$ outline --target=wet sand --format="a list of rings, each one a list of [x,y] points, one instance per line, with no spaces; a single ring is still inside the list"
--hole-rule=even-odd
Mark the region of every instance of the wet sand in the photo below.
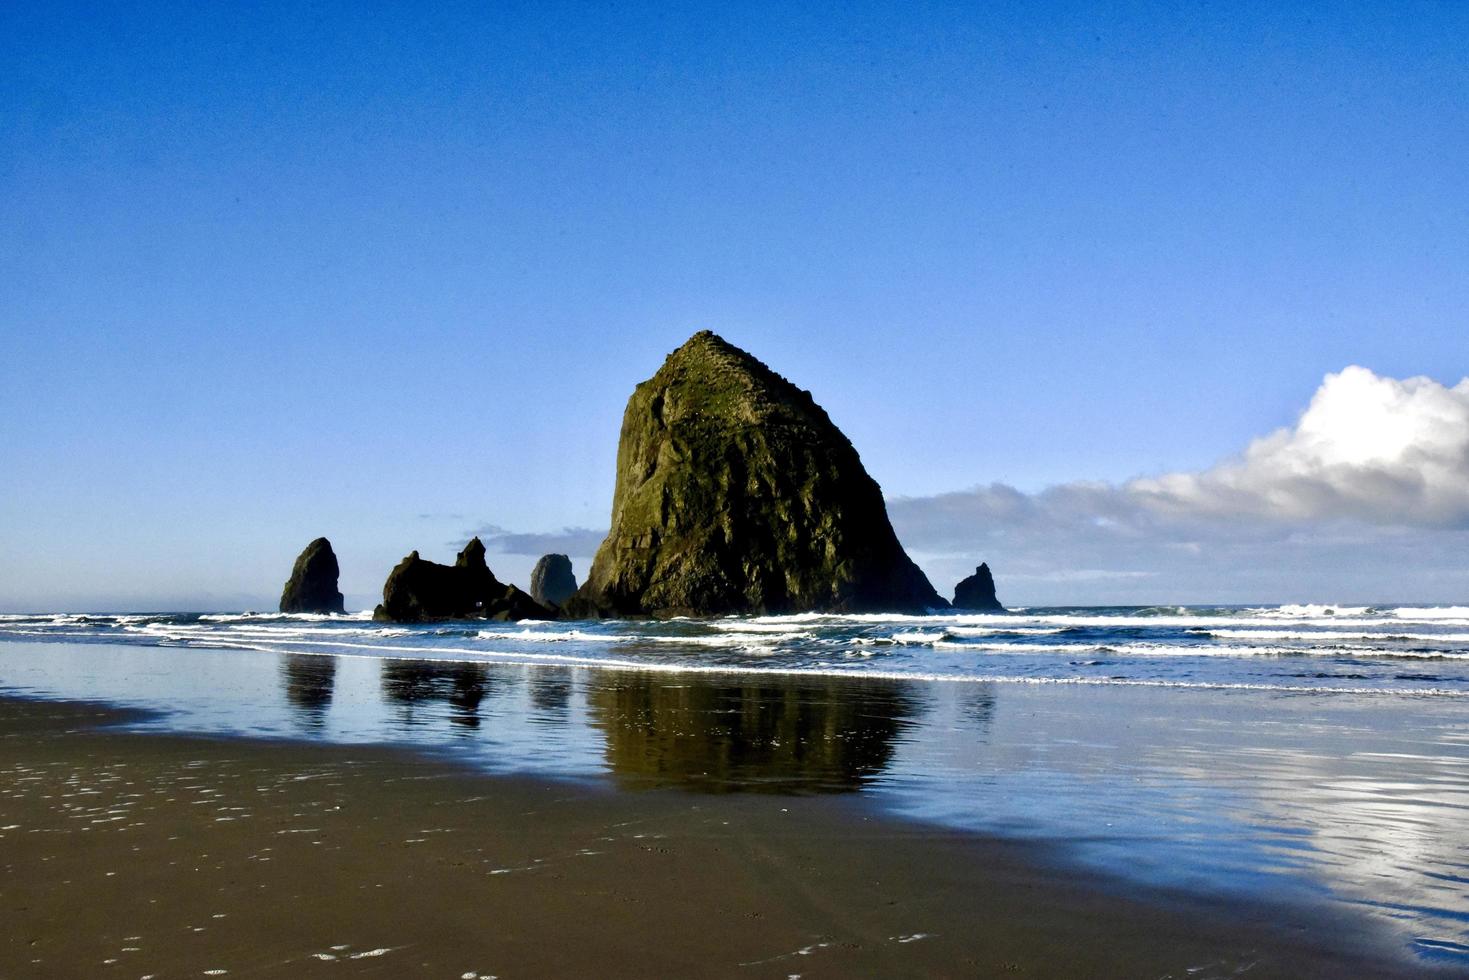
[[[1422,975],[1424,964],[1380,958],[1360,921],[1287,906],[1250,905],[1140,889],[1062,867],[1041,847],[881,819],[853,798],[615,790],[607,785],[485,776],[396,749],[135,734],[99,728],[127,716],[97,705],[0,699],[0,977],[278,977],[356,975],[453,977],[599,976],[833,977],[858,976],[1316,977]]]

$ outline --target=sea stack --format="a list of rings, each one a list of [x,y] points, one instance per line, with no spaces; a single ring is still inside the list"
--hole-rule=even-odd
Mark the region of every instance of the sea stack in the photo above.
[[[953,604],[954,608],[968,611],[991,612],[1005,612],[1004,607],[998,602],[992,573],[987,563],[982,563],[973,574],[957,584]]]
[[[530,585],[530,594],[533,599],[541,604],[559,607],[565,603],[577,589],[577,584],[570,559],[566,554],[548,554],[539,559],[531,574]]]
[[[284,587],[278,610],[283,613],[344,613],[344,597],[338,589],[339,565],[329,540],[323,536],[311,542],[296,559],[291,575]]]
[[[587,581],[566,604],[569,616],[653,616],[881,611],[916,612],[948,606],[905,553],[890,525],[879,485],[867,474],[855,449],[809,394],[710,331],[701,331],[672,353],[654,376],[636,387],[627,405],[621,431],[610,533],[597,552]]]
[[[384,586],[383,601],[374,611],[374,620],[402,622],[479,618],[510,620],[530,618],[549,618],[554,614],[515,586],[500,583],[486,565],[484,544],[475,536],[459,554],[453,567],[424,560],[415,550],[392,570]]]

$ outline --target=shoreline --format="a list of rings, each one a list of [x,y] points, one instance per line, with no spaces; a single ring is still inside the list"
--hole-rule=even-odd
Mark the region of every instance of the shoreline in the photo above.
[[[404,747],[130,732],[107,726],[146,716],[99,703],[0,696],[0,762],[9,788],[0,799],[0,849],[7,871],[0,894],[9,906],[0,973],[58,977],[114,965],[134,975],[225,969],[229,975],[286,976],[351,965],[355,973],[522,976],[594,971],[603,975],[1092,975],[1412,975],[1435,966],[1371,949],[1360,921],[1344,913],[1176,893],[1075,870],[1041,845],[924,825],[881,814],[858,798],[748,794],[703,795],[670,788],[634,790],[613,783],[484,774]]]
[[[536,653],[529,654],[450,647],[401,646],[292,639],[278,642],[258,638],[245,641],[212,638],[182,646],[167,644],[115,644],[151,649],[213,650],[257,653],[274,656],[303,656],[334,660],[356,660],[553,669],[594,672],[603,671],[674,677],[834,681],[972,685],[1011,685],[1023,687],[1120,688],[1259,694],[1297,694],[1355,696],[1378,698],[1432,698],[1469,699],[1469,690],[1441,687],[1411,687],[1393,688],[1336,685],[1164,680],[1112,677],[1038,677],[974,673],[964,674],[834,667],[760,666],[721,664],[688,664]],[[38,636],[17,640],[2,638],[0,642],[73,644],[110,643],[106,641]],[[1458,662],[1460,658],[1438,654],[1413,657],[1414,661]],[[329,650],[306,650],[302,647],[333,647]]]

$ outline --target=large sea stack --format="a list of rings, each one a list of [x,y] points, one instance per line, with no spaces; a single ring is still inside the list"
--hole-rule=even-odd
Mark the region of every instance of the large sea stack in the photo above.
[[[562,554],[547,554],[539,559],[532,572],[530,582],[530,594],[535,601],[547,605],[562,606],[576,590],[577,584],[569,556]]]
[[[809,394],[711,332],[702,331],[673,353],[653,377],[636,388],[627,405],[621,431],[610,533],[597,552],[588,579],[566,606],[571,616],[655,616],[877,611],[919,612],[948,606],[904,551],[891,528],[879,486],[866,472],[856,451]]]
[[[487,566],[484,544],[475,536],[459,554],[453,567],[424,560],[415,550],[392,570],[384,586],[383,601],[374,611],[374,619],[380,621],[413,622],[453,619],[484,618],[507,620],[531,618],[549,618],[554,614],[515,586],[499,582]]]
[[[320,536],[310,543],[296,559],[291,575],[284,587],[279,607],[281,613],[344,613],[344,597],[338,589],[339,565],[329,540]]]
[[[1005,612],[1005,608],[998,602],[993,576],[986,562],[976,568],[975,574],[966,578],[957,584],[953,604],[956,609],[984,612]]]

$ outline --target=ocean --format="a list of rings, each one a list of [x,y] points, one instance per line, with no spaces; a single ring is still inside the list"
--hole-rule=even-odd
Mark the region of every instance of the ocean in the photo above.
[[[344,616],[281,615],[270,613],[80,615],[0,615],[0,638],[173,647],[227,648],[310,654],[634,669],[667,672],[842,676],[923,681],[1249,689],[1263,691],[1458,697],[1469,695],[1469,607],[1417,606],[1357,607],[1288,605],[1273,607],[1189,607],[1035,608],[994,615],[803,615],[662,621],[376,624],[366,612]]]
[[[494,773],[522,773],[700,793],[849,794],[899,816],[963,830],[1047,842],[1064,861],[1157,888],[1348,906],[1423,961],[1469,969],[1469,607],[1284,605],[1255,607],[1031,608],[1000,615],[882,616],[786,616],[645,622],[375,624],[365,614],[334,618],[256,613],[0,616],[0,692],[18,696],[103,701],[150,711],[128,726],[148,730],[409,746]]]

